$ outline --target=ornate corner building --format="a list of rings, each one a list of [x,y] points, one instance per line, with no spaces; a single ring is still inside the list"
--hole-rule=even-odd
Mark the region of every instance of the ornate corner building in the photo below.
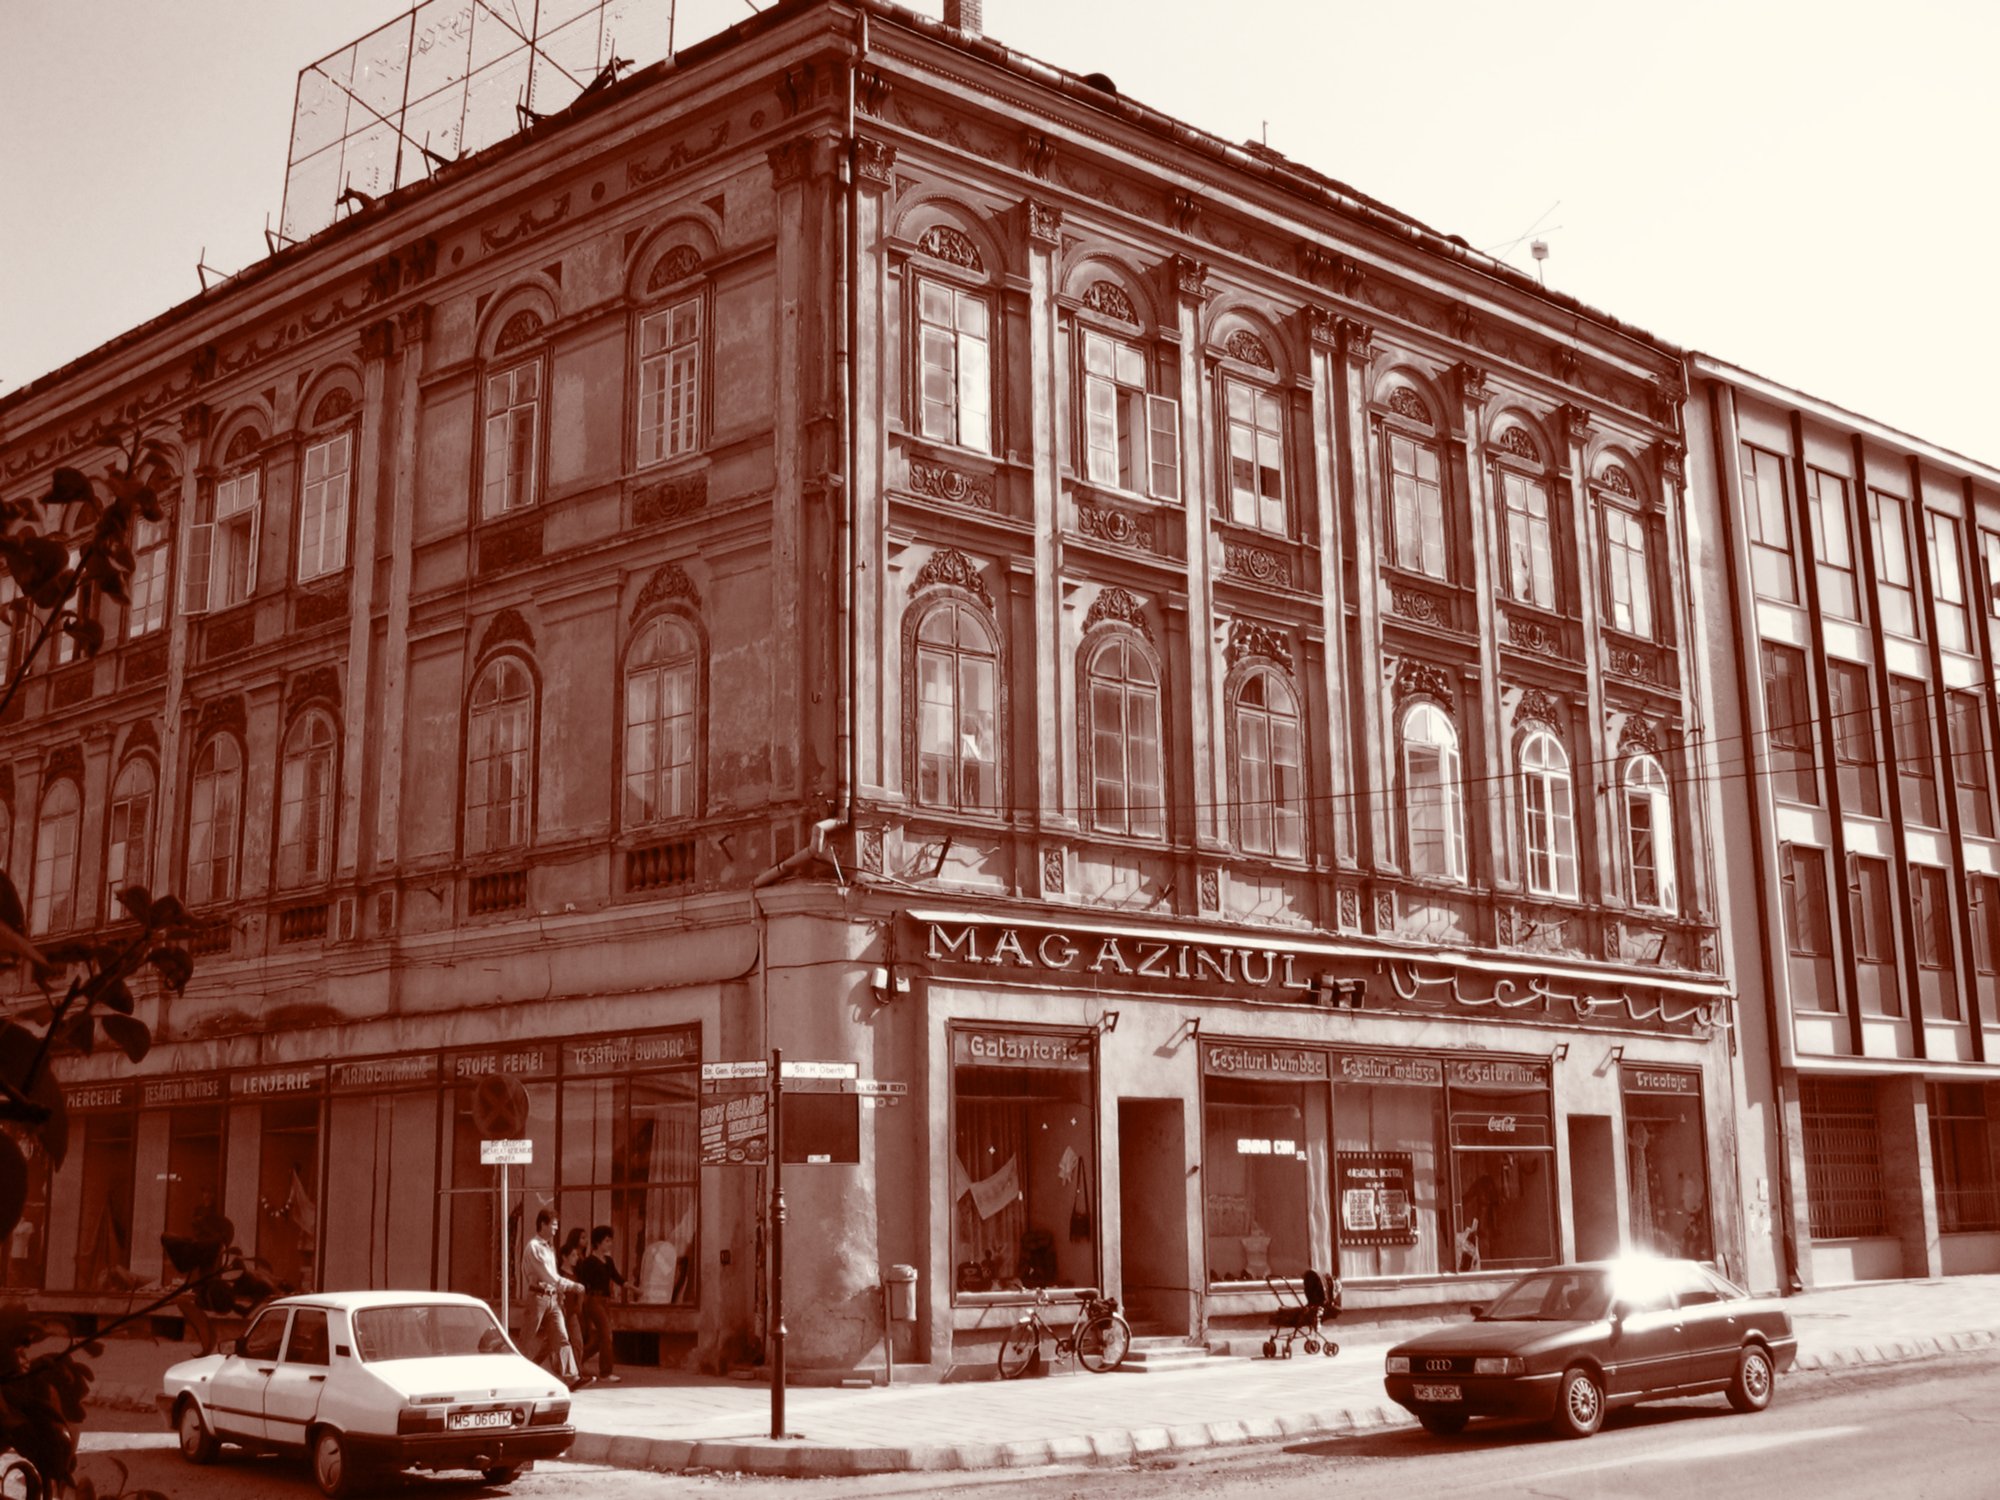
[[[870,1],[784,4],[370,208],[0,403],[7,489],[31,494],[107,430],[134,425],[172,440],[176,501],[98,658],[39,665],[0,746],[0,848],[42,935],[107,926],[113,889],[143,879],[215,918],[188,993],[144,997],[158,1043],[140,1068],[72,1058],[73,1149],[6,1261],[8,1279],[85,1313],[160,1275],[158,1237],[218,1211],[287,1281],[499,1292],[493,1169],[480,1166],[473,1086],[496,1072],[526,1085],[534,1150],[516,1200],[612,1227],[638,1298],[622,1328],[673,1358],[746,1359],[764,1339],[764,1169],[714,1157],[699,1067],[769,1056],[847,1063],[881,1090],[852,1109],[802,1094],[788,1139],[788,1317],[795,1363],[849,1369],[880,1360],[882,1267],[916,1266],[919,1302],[898,1357],[939,1367],[989,1358],[1015,1284],[1108,1287],[1145,1330],[1193,1338],[1255,1332],[1307,1268],[1338,1271],[1352,1318],[1463,1303],[1517,1268],[1647,1246],[1744,1263],[1732,1077],[1735,997],[1723,974],[1700,654],[1688,563],[1679,352],[1265,148],[1235,146],[981,36],[970,6],[942,25]]]
[[[1995,1170],[2000,1114],[2000,860],[1994,809],[1995,621],[2000,618],[2000,472],[1708,356],[1693,355],[1687,423],[1693,484],[1716,499],[1697,518],[1697,586],[1708,599],[1715,766],[1706,779],[1722,826],[1744,830],[1720,859],[1743,1022],[1741,1146],[1752,1275],[1759,1285],[1795,1286],[2000,1270],[2000,1203]]]

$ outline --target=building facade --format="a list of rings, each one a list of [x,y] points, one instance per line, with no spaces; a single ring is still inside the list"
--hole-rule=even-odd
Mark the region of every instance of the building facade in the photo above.
[[[1742,1261],[1731,1050],[1709,800],[1688,793],[1708,752],[1689,576],[1678,352],[1264,148],[1232,146],[957,24],[824,0],[784,5],[382,202],[0,404],[6,484],[24,494],[117,424],[170,435],[176,503],[99,658],[39,667],[0,749],[0,847],[43,935],[104,926],[116,887],[145,876],[216,918],[186,995],[144,997],[158,1042],[141,1066],[71,1058],[75,1144],[8,1261],[8,1280],[87,1312],[158,1276],[156,1237],[219,1211],[287,1280],[497,1291],[500,1226],[473,1101],[481,1078],[519,1078],[533,1106],[515,1200],[614,1228],[640,1296],[625,1325],[708,1364],[754,1358],[764,1337],[765,1170],[704,1160],[701,1065],[767,1057],[849,1064],[884,1088],[868,1109],[795,1101],[786,1288],[794,1362],[847,1369],[880,1360],[883,1267],[915,1265],[921,1295],[897,1357],[941,1367],[990,1357],[1018,1285],[1108,1286],[1146,1328],[1193,1338],[1259,1330],[1308,1267],[1338,1271],[1352,1318],[1464,1301],[1518,1267],[1642,1246]]]
[[[2000,1270],[2000,1207],[1994,1163],[2000,1136],[2000,853],[1994,813],[1994,632],[2000,592],[2000,472],[1706,356],[1690,358],[1690,484],[1716,498],[1698,517],[1697,585],[1713,599],[1714,762],[1703,771],[1723,824],[1755,835],[1729,844],[1722,862],[1742,1006],[1746,1216],[1758,1284],[1779,1286]]]

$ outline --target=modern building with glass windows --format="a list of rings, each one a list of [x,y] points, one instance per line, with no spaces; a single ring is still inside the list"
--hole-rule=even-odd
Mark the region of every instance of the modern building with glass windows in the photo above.
[[[1742,1261],[1730,1040],[1704,766],[1712,759],[1686,558],[1680,353],[1264,147],[1231,144],[983,37],[970,4],[941,25],[885,4],[796,0],[372,206],[0,403],[8,492],[33,494],[105,428],[131,422],[172,439],[172,518],[100,657],[39,667],[0,741],[0,848],[43,936],[108,926],[118,883],[147,876],[214,919],[187,995],[144,997],[158,1041],[142,1065],[71,1058],[73,1150],[8,1261],[8,1277],[88,1312],[159,1276],[158,1234],[226,1213],[244,1245],[302,1284],[499,1290],[494,1169],[480,1165],[480,1080],[518,1078],[532,1106],[512,1202],[614,1227],[639,1299],[620,1319],[671,1357],[741,1363],[762,1349],[767,1241],[753,1109],[701,1091],[701,1067],[769,1057],[853,1066],[858,1092],[793,1097],[787,1306],[794,1363],[846,1369],[880,1363],[883,1267],[917,1266],[920,1308],[897,1357],[941,1368],[990,1358],[1020,1284],[1109,1287],[1145,1332],[1256,1339],[1311,1267],[1343,1277],[1350,1319],[1464,1304],[1516,1269],[1638,1245]]]
[[[1689,483],[1715,500],[1695,513],[1697,585],[1710,601],[1707,649],[1715,715],[1709,762],[1696,768],[1722,826],[1744,830],[1719,860],[1741,1001],[1742,1163],[1753,1280],[1778,1287],[2000,1269],[2000,843],[1994,838],[1995,630],[2000,618],[2000,472],[1701,354],[1690,359]]]

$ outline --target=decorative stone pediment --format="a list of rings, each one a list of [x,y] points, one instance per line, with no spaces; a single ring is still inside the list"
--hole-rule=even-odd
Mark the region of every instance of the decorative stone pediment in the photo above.
[[[1539,463],[1542,457],[1538,446],[1529,432],[1523,426],[1515,425],[1509,427],[1499,434],[1494,445],[1501,450],[1532,462]]]
[[[1275,361],[1264,341],[1248,331],[1238,330],[1230,335],[1225,344],[1225,351],[1230,357],[1265,370],[1275,370]]]
[[[1291,647],[1281,632],[1263,624],[1238,618],[1231,621],[1229,639],[1224,655],[1231,667],[1250,657],[1269,659],[1290,673],[1295,669]]]
[[[1428,696],[1450,708],[1455,702],[1454,688],[1450,672],[1440,665],[1406,658],[1399,665],[1396,680],[1396,693],[1399,700],[1413,696]]]
[[[911,586],[912,596],[930,587],[945,586],[957,587],[975,595],[990,612],[994,607],[994,602],[977,565],[955,548],[944,547],[937,550],[920,568]]]
[[[1397,386],[1389,394],[1387,406],[1393,412],[1408,419],[1431,426],[1433,419],[1426,403],[1408,386]]]
[[[480,639],[479,652],[482,656],[498,646],[508,643],[519,643],[532,652],[536,646],[532,630],[520,612],[510,607],[501,609],[488,624]]]
[[[1529,688],[1522,693],[1516,708],[1515,723],[1537,722],[1553,728],[1560,724],[1562,716],[1560,705],[1552,695],[1540,688]]]
[[[924,232],[917,241],[916,248],[919,253],[971,271],[981,272],[985,269],[980,251],[971,238],[962,231],[949,225],[936,225]]]
[[[1100,280],[1087,289],[1082,298],[1083,305],[1106,316],[1136,325],[1141,321],[1129,294],[1116,283],[1108,280]]]
[[[691,245],[679,245],[668,251],[655,265],[649,275],[646,285],[647,292],[652,293],[692,278],[702,270],[702,257]]]
[[[697,609],[701,606],[701,598],[696,586],[686,572],[676,563],[668,562],[654,571],[643,587],[634,606],[631,617],[633,623],[657,605],[675,599],[684,599]]]
[[[521,309],[508,318],[501,328],[494,346],[496,352],[503,352],[532,341],[539,333],[543,325],[541,317],[531,309]]]
[[[1153,641],[1153,633],[1139,601],[1126,589],[1110,587],[1102,590],[1086,612],[1083,628],[1086,633],[1102,623],[1115,622],[1131,626],[1149,641]]]

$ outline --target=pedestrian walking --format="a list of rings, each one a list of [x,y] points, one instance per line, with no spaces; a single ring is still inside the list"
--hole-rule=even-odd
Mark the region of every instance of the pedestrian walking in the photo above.
[[[579,1383],[578,1368],[563,1309],[564,1297],[572,1291],[581,1292],[581,1284],[562,1274],[555,1247],[556,1237],[560,1227],[555,1211],[546,1207],[537,1214],[535,1237],[528,1243],[527,1280],[533,1303],[533,1343],[536,1361],[560,1377],[573,1388]]]
[[[626,1282],[614,1259],[615,1231],[608,1225],[598,1225],[591,1233],[589,1254],[579,1262],[576,1274],[585,1289],[582,1320],[583,1338],[582,1362],[587,1364],[592,1350],[596,1351],[598,1359],[598,1381],[616,1384],[621,1379],[614,1371],[614,1342],[610,1307],[614,1301],[626,1295]]]

